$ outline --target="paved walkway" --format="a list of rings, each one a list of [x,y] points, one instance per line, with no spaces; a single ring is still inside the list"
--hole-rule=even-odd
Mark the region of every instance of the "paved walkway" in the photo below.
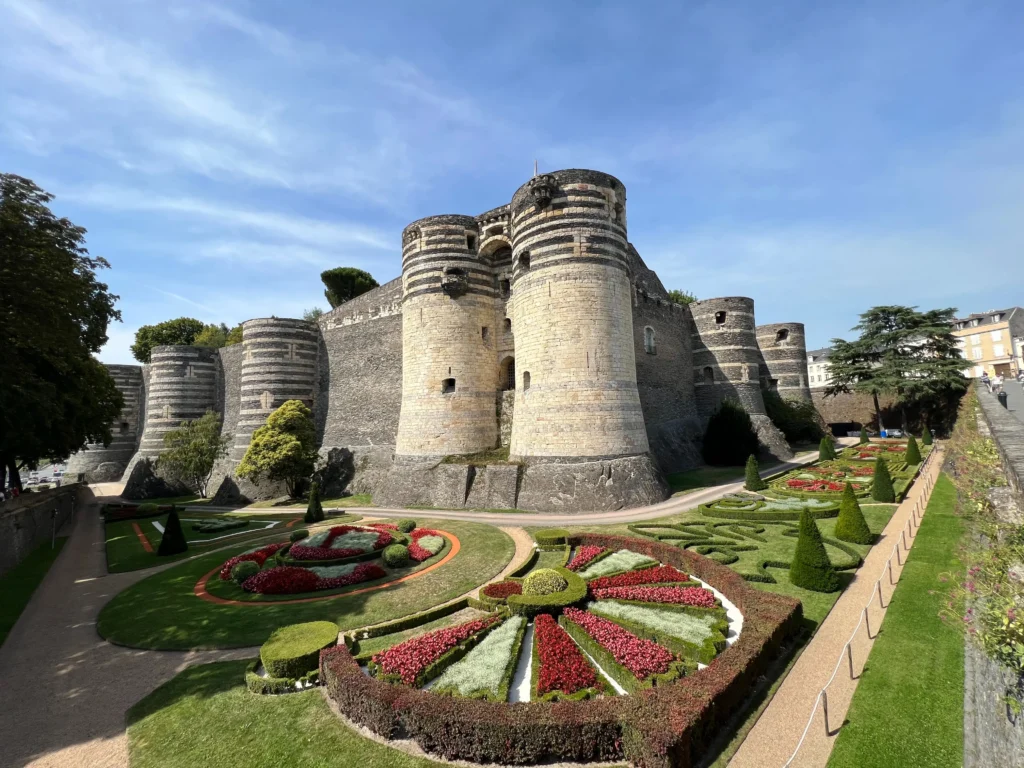
[[[821,768],[826,765],[846,714],[860,675],[886,612],[880,605],[875,582],[880,578],[883,602],[887,608],[895,587],[890,585],[886,563],[898,543],[901,558],[905,562],[902,534],[918,504],[923,508],[941,468],[943,451],[940,446],[932,453],[924,470],[905,501],[899,506],[877,542],[807,646],[729,764],[729,768],[782,768],[797,747],[820,692],[828,682],[840,661],[839,670],[827,691],[829,732],[827,736],[822,705],[818,705],[803,743],[792,766]],[[856,634],[851,645],[856,678],[851,680],[845,647],[856,627]],[[892,577],[897,583],[903,567],[892,558]],[[872,637],[868,634],[862,622],[863,608],[869,604],[868,619]],[[905,542],[912,546],[913,538],[907,534]]]

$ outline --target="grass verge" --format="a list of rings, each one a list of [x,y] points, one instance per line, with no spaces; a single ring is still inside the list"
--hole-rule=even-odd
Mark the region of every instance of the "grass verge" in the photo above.
[[[941,573],[957,569],[956,549],[963,533],[961,520],[955,513],[955,488],[944,474],[936,484],[925,515],[878,637],[872,650],[828,765],[832,768],[926,766],[930,768],[960,767],[963,761],[964,640],[961,631],[944,623],[938,615],[947,595],[947,586],[938,580]]]
[[[50,543],[46,542],[35,549],[20,563],[0,577],[0,647],[6,638],[29,601],[32,595],[45,576],[66,542],[68,537],[56,538],[56,545],[51,549]]]

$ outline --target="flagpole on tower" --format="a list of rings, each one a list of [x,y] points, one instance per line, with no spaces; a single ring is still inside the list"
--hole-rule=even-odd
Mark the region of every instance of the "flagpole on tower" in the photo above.
[[[535,178],[538,174],[538,162],[535,158],[534,164],[534,168],[533,175]]]

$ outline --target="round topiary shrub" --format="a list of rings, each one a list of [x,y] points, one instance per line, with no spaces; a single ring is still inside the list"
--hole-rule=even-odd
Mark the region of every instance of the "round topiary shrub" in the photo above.
[[[397,524],[399,531],[404,533],[408,533],[416,529],[416,521],[411,519],[400,519]]]
[[[304,529],[301,529],[294,531],[290,534],[289,539],[293,543],[301,540],[307,537],[309,534],[308,530]]]
[[[522,595],[548,595],[564,591],[568,585],[567,580],[555,570],[542,568],[532,572],[524,579],[522,587]]]
[[[315,621],[284,627],[276,630],[261,648],[260,657],[264,667],[270,677],[297,679],[318,668],[320,651],[336,645],[338,640],[338,626],[331,621]]]
[[[392,544],[385,548],[382,553],[382,558],[386,565],[395,568],[405,567],[409,564],[411,559],[408,547],[401,544]]]
[[[551,528],[537,531],[534,534],[534,538],[537,543],[542,546],[558,545],[565,544],[570,534],[565,529]]]
[[[246,580],[260,571],[260,565],[253,561],[242,561],[233,566],[230,572],[231,578],[239,585],[243,584]]]
[[[149,515],[157,513],[158,509],[158,505],[154,503],[143,503],[137,507],[136,513],[140,515]]]

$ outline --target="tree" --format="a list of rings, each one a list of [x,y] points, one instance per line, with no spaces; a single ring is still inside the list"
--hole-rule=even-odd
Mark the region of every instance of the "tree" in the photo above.
[[[111,424],[118,421],[124,402],[106,368],[93,357],[106,343],[109,323],[122,317],[114,307],[118,297],[110,293],[107,285],[97,280],[97,272],[110,266],[104,258],[90,257],[85,245],[86,230],[54,215],[47,204],[54,198],[29,180],[16,175],[0,174],[0,487],[22,487],[20,470],[37,467],[41,460],[63,461],[87,442],[109,444],[112,439]]]
[[[852,391],[872,394],[879,430],[884,429],[879,401],[880,394],[894,394],[901,408],[903,430],[907,431],[906,406],[915,405],[927,411],[946,410],[966,391],[967,381],[961,372],[965,365],[951,327],[956,309],[950,308],[918,312],[916,307],[880,306],[871,308],[860,316],[862,320],[852,329],[861,333],[857,340],[832,339],[833,348],[829,359],[831,383],[825,390],[826,397]]]
[[[308,524],[324,521],[325,517],[319,495],[319,483],[313,482],[310,489],[309,500],[306,513],[303,520]]]
[[[927,425],[925,425],[922,434],[922,445],[929,446],[933,444],[933,438],[932,434]]]
[[[222,323],[219,325],[209,324],[205,326],[201,332],[197,335],[192,343],[196,346],[216,348],[220,348],[226,346],[229,333],[230,332],[226,324]]]
[[[204,416],[194,420],[182,422],[180,428],[166,432],[163,438],[165,449],[159,456],[158,463],[161,468],[167,467],[172,473],[198,492],[201,497],[206,498],[210,478],[217,461],[226,456],[230,442],[230,435],[221,435],[221,419],[219,414],[208,410]]]
[[[703,458],[707,464],[723,466],[743,466],[750,455],[758,453],[759,445],[749,414],[737,403],[726,399],[711,417],[706,428],[703,443]]]
[[[308,322],[315,322],[325,313],[320,307],[315,307],[303,311],[303,319]]]
[[[230,330],[225,341],[225,346],[229,346],[242,343],[243,339],[243,331],[241,323]]]
[[[255,431],[248,449],[236,471],[239,476],[257,483],[262,479],[285,482],[290,496],[296,499],[303,483],[313,472],[317,456],[315,441],[315,430],[310,409],[299,400],[289,400],[284,403],[269,416],[265,425]]]
[[[833,441],[827,436],[823,436],[820,441],[819,446],[819,461],[824,461],[837,459]]]
[[[760,476],[758,462],[756,456],[752,454],[747,459],[745,471],[745,486],[746,490],[755,492],[766,489],[768,485]]]
[[[350,267],[341,267],[327,270],[321,273],[321,278],[326,287],[325,295],[332,308],[336,307],[378,286],[377,282],[369,273],[359,269]]]
[[[866,427],[862,426],[860,431],[859,440],[860,445],[868,444],[870,441],[867,432]]]
[[[159,547],[157,552],[158,556],[169,556],[181,553],[188,550],[188,545],[184,535],[176,508],[172,507],[167,519]]]
[[[891,503],[895,501],[895,495],[891,477],[887,463],[884,458],[880,457],[876,460],[875,472],[873,477],[872,490],[872,499],[879,502]]]
[[[847,482],[844,488],[840,509],[835,528],[835,537],[843,541],[860,544],[871,544],[874,538],[867,524],[851,484]]]
[[[683,305],[687,305],[697,300],[696,296],[689,292],[678,289],[673,289],[668,292],[668,297],[672,302]]]
[[[136,341],[131,347],[132,354],[140,363],[149,363],[151,359],[151,352],[154,347],[164,345],[192,345],[205,328],[202,322],[193,318],[182,317],[153,325],[147,325],[140,327],[136,334]]]
[[[837,574],[827,555],[819,530],[810,512],[805,507],[801,513],[797,543],[789,574],[791,583],[799,587],[813,591],[826,593],[838,590],[839,582]]]
[[[906,464],[915,465],[920,464],[922,460],[922,457],[916,440],[914,436],[910,434],[905,455]]]
[[[812,403],[797,402],[783,399],[775,390],[762,389],[762,396],[765,406],[765,412],[790,443],[818,441],[823,435],[820,416]]]

